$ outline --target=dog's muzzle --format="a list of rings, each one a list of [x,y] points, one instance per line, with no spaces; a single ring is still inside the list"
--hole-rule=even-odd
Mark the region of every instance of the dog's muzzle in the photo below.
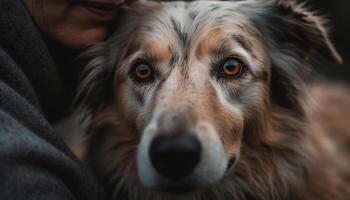
[[[151,122],[145,130],[142,136],[137,155],[138,173],[141,182],[143,186],[150,189],[159,190],[172,193],[181,193],[193,191],[193,190],[210,186],[219,180],[223,175],[227,166],[227,161],[221,141],[218,135],[210,123],[201,124],[194,126],[189,117],[184,114],[162,113]]]

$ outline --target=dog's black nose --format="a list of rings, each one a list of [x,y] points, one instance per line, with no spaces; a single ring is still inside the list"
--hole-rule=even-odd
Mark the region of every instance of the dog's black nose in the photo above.
[[[162,135],[158,136],[152,141],[150,151],[150,156],[152,164],[159,174],[165,177],[176,181],[182,179],[191,174],[194,169],[200,160],[201,152],[201,146],[199,141],[197,137],[193,134],[172,134],[170,135]]]

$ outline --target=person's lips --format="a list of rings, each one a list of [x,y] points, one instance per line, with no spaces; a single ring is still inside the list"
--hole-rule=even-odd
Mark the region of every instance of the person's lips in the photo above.
[[[99,20],[113,20],[116,15],[117,11],[121,4],[107,3],[100,2],[86,1],[81,1],[77,3],[80,6],[85,10],[89,12],[90,15]]]

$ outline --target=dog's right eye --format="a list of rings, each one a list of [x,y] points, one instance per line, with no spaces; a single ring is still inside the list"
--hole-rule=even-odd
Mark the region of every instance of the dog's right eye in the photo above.
[[[131,78],[135,81],[141,83],[146,83],[150,82],[154,80],[154,69],[150,66],[147,64],[143,62],[137,62],[133,67],[131,73]]]

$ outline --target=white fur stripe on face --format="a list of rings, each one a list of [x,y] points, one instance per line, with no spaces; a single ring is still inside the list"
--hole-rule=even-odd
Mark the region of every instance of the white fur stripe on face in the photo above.
[[[240,109],[240,106],[237,104],[230,103],[228,95],[226,95],[224,91],[221,87],[218,82],[211,80],[210,81],[211,83],[213,87],[214,87],[220,102],[224,107],[236,116],[242,116],[242,113]]]

